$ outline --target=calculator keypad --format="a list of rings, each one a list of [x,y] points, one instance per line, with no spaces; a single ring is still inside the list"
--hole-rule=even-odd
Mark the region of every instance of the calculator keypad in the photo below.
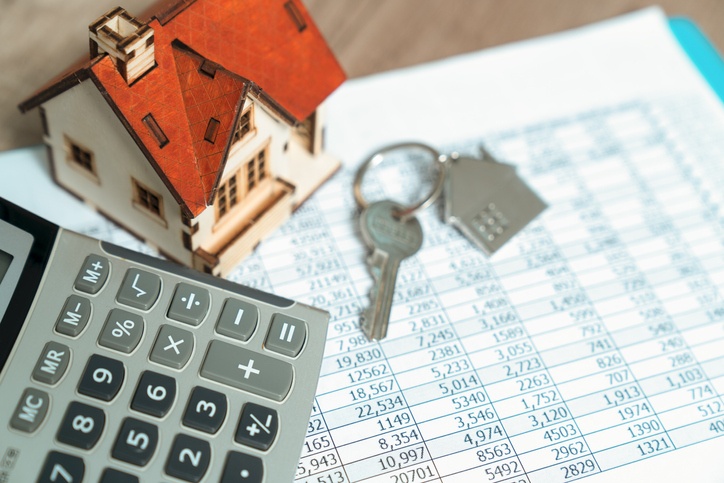
[[[37,481],[82,481],[85,476],[106,483],[130,483],[146,480],[145,472],[154,468],[154,481],[165,476],[196,483],[211,473],[224,482],[262,483],[266,474],[275,475],[275,468],[265,468],[265,455],[272,454],[280,438],[282,405],[300,402],[290,397],[295,378],[295,359],[303,354],[309,335],[307,321],[281,313],[284,309],[262,312],[259,305],[230,294],[217,299],[213,291],[196,284],[166,278],[148,269],[118,266],[108,258],[95,254],[87,256],[71,285],[74,292],[61,300],[62,308],[51,316],[53,340],[47,341],[30,366],[29,379],[39,384],[72,390],[72,399],[55,399],[45,391],[32,387],[26,387],[8,423],[13,430],[54,436],[64,450],[48,452]],[[94,460],[98,450],[110,456],[110,465]],[[51,409],[63,413],[51,419]]]

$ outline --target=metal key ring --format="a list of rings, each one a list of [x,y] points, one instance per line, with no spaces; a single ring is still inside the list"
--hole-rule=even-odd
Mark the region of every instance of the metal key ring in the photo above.
[[[405,207],[394,214],[404,223],[417,213],[422,210],[433,204],[441,194],[443,187],[445,175],[442,163],[445,157],[436,150],[428,145],[416,142],[404,142],[387,146],[379,150],[366,159],[359,168],[354,179],[353,190],[355,199],[359,207],[363,210],[369,206],[369,202],[363,197],[361,187],[364,176],[368,170],[380,164],[384,159],[385,155],[391,152],[402,149],[419,148],[433,155],[434,162],[438,171],[438,176],[431,192],[418,203]]]

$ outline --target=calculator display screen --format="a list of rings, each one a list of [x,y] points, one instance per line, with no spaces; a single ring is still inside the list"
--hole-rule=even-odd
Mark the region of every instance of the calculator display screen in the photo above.
[[[1,283],[13,259],[12,255],[1,250],[0,251],[0,281]]]

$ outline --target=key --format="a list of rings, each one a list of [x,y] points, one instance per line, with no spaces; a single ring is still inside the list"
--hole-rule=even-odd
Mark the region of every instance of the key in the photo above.
[[[422,245],[422,229],[418,220],[412,217],[403,223],[392,214],[398,210],[403,209],[401,205],[391,201],[379,201],[371,204],[363,211],[360,218],[361,230],[364,241],[372,251],[366,261],[375,282],[370,292],[370,305],[363,315],[362,329],[370,340],[381,340],[386,336],[391,310],[397,272],[401,261],[415,254]]]
[[[445,161],[444,208],[445,221],[459,229],[465,236],[488,255],[494,253],[545,209],[547,205],[520,179],[514,166],[498,162],[481,147],[481,159],[453,154]]]

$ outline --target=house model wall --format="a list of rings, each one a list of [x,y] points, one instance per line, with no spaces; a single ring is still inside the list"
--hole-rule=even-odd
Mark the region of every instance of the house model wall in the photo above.
[[[322,101],[345,79],[343,72],[299,0],[183,0],[159,5],[151,12],[136,19],[119,6],[89,25],[90,60],[75,66],[19,106],[22,111],[39,107],[48,153],[57,183],[172,259],[215,275],[224,275],[290,215],[292,211],[338,168],[339,162],[322,151],[323,123]]]

